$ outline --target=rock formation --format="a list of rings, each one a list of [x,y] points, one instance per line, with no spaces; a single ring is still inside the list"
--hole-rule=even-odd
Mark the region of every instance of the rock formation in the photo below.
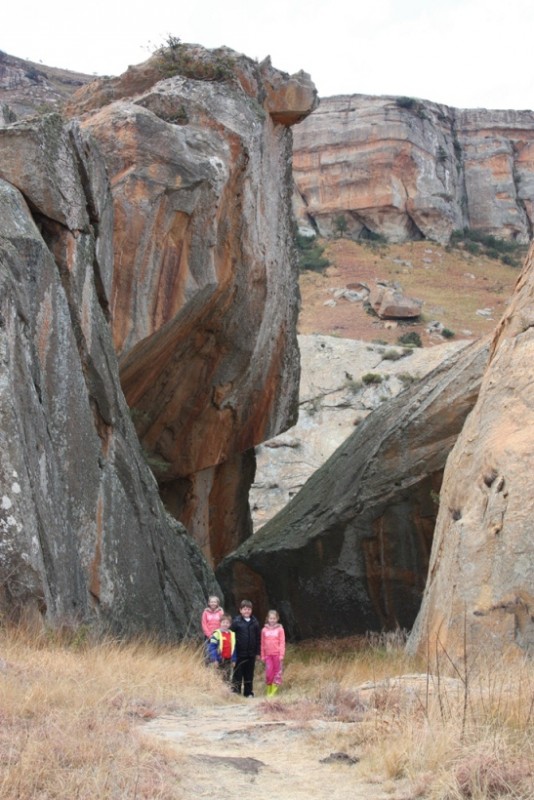
[[[408,643],[410,651],[435,659],[463,658],[466,644],[469,664],[482,654],[485,659],[507,648],[521,652],[534,649],[534,571],[532,522],[534,511],[532,488],[534,412],[532,400],[532,375],[530,367],[534,354],[534,251],[531,247],[513,298],[498,327],[491,347],[488,367],[483,379],[478,400],[447,462],[441,495],[428,579],[420,613]]]
[[[300,335],[298,339],[301,357],[300,408],[297,424],[282,434],[256,447],[256,473],[249,495],[253,526],[256,531],[284,507],[314,473],[354,431],[367,415],[403,391],[408,384],[419,381],[454,352],[466,346],[466,341],[447,342],[428,348],[409,348],[386,346],[332,336]]]
[[[212,54],[192,46],[167,49],[120,79],[98,80],[70,102],[68,123],[53,114],[1,126],[2,256],[0,410],[2,501],[0,513],[2,609],[19,612],[35,607],[52,623],[98,619],[116,631],[148,628],[166,635],[186,635],[210,591],[217,588],[212,573],[183,527],[165,513],[134,429],[135,424],[147,459],[164,486],[169,508],[186,519],[211,558],[231,549],[245,526],[242,497],[250,481],[250,448],[288,426],[295,417],[299,369],[295,329],[298,295],[291,234],[291,135],[287,127],[312,110],[316,97],[308,75],[291,77],[227,51]],[[208,530],[215,516],[222,530],[214,548]]]
[[[320,107],[295,131],[294,152],[294,173],[297,192],[295,207],[302,228],[328,235],[335,230],[341,217],[348,235],[363,238],[379,234],[393,241],[426,238],[445,243],[453,230],[466,227],[502,238],[527,242],[532,235],[534,220],[534,111],[515,111],[461,110],[426,101],[409,98],[350,95],[322,99]]]
[[[443,467],[467,415],[474,405],[488,353],[488,343],[475,343],[449,357],[422,382],[411,387],[368,416],[280,513],[222,562],[216,573],[227,598],[251,597],[261,614],[268,607],[279,608],[290,637],[346,635],[399,626],[410,628],[419,608],[426,575]]]
[[[81,126],[98,144],[110,176],[115,213],[114,246],[119,258],[114,271],[110,301],[114,343],[119,356],[121,383],[143,446],[148,454],[169,506],[187,526],[210,559],[232,549],[250,533],[247,499],[251,458],[246,451],[292,424],[296,419],[299,369],[296,329],[298,294],[291,225],[291,134],[287,126],[313,110],[317,93],[306,74],[290,77],[274,70],[268,61],[258,65],[225,49],[211,52],[179,45],[120,77],[83,88],[70,104],[70,113],[86,112]],[[183,77],[182,72],[207,77],[231,70],[232,84]],[[162,74],[177,74],[157,83]],[[133,94],[131,102],[119,98]]]

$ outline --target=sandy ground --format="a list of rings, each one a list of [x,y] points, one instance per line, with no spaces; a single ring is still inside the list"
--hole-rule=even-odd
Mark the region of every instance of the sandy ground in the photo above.
[[[257,697],[249,699],[240,698],[230,704],[198,709],[192,708],[150,721],[143,729],[145,735],[161,737],[168,741],[176,751],[184,798],[208,798],[212,800],[229,797],[241,800],[343,800],[405,800],[410,797],[407,784],[401,781],[390,781],[385,784],[372,783],[361,774],[357,750],[345,747],[357,723],[319,720],[299,721],[278,720],[269,713],[269,701]]]

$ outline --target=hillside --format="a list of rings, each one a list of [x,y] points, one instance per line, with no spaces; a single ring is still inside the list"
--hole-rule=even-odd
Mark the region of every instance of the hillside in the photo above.
[[[344,238],[324,241],[325,254],[332,264],[322,272],[307,271],[301,272],[300,283],[302,306],[299,321],[299,334],[316,333],[368,341],[379,340],[394,344],[401,334],[417,330],[425,347],[445,341],[442,336],[427,330],[430,322],[437,321],[453,332],[457,338],[476,338],[491,332],[505,309],[520,271],[486,255],[474,255],[461,248],[448,248],[435,243],[420,241],[401,244],[362,244]],[[334,293],[361,282],[371,287],[377,279],[399,283],[405,294],[423,300],[421,319],[414,322],[385,321],[367,313],[361,302],[349,302],[346,298],[335,299]]]

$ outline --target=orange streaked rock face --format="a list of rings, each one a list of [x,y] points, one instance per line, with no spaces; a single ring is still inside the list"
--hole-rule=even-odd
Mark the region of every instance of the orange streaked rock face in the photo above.
[[[97,144],[108,168],[114,207],[114,258],[110,308],[114,342],[120,361],[121,382],[139,435],[161,485],[168,487],[183,479],[195,481],[194,475],[229,461],[295,422],[299,369],[296,329],[298,290],[291,224],[291,125],[310,112],[316,104],[316,92],[307,75],[288,76],[273,69],[268,59],[259,65],[225,50],[224,59],[231,59],[236,78],[231,89],[218,81],[190,80],[179,73],[149,87],[149,75],[159,79],[157,58],[140,67],[136,81],[129,76],[85,87],[78,98],[84,133]],[[209,52],[196,47],[189,51],[199,74],[215,68]],[[200,542],[213,540],[213,534],[196,526]],[[199,518],[186,506],[179,519]],[[77,112],[75,97],[69,113]]]
[[[337,216],[344,216],[349,234],[359,238],[379,233],[392,241],[426,238],[447,242],[453,230],[466,227],[506,239],[529,240],[533,228],[532,199],[534,195],[534,111],[459,110],[427,101],[404,98],[351,95],[322,99],[319,109],[295,130],[294,153],[294,170],[297,195],[295,206],[302,227],[314,226],[324,236],[333,232]]]

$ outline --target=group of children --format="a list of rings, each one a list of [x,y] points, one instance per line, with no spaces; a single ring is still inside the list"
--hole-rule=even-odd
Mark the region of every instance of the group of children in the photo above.
[[[266,693],[268,697],[275,695],[282,681],[282,670],[285,653],[285,635],[283,626],[279,623],[279,614],[274,610],[270,610],[267,615],[264,627],[260,629],[259,621],[252,614],[252,601],[244,600],[240,603],[239,614],[234,619],[222,609],[218,596],[210,596],[201,621],[203,632],[206,638],[208,662],[221,669],[233,692],[241,694],[242,689],[244,697],[254,697],[253,686],[255,665],[258,658],[265,663]]]

